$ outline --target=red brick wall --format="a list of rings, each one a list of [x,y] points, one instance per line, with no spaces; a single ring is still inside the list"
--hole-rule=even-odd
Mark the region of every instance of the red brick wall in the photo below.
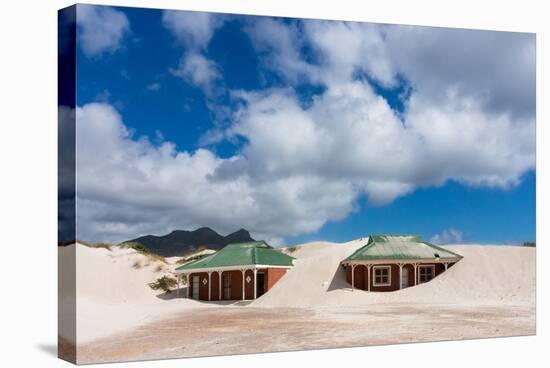
[[[219,300],[219,295],[220,297],[219,290],[219,285],[220,287],[219,280],[220,280],[218,272],[212,272],[211,276],[211,280],[212,284],[211,283],[212,288],[211,295],[212,300]]]
[[[414,281],[414,269],[413,265],[408,264],[403,266],[403,273],[408,272],[408,278],[409,286],[414,286],[415,282]]]
[[[242,298],[242,274],[240,270],[235,270],[237,271],[224,271],[223,275],[228,274],[232,275],[231,276],[231,300],[241,300]],[[222,287],[223,289],[223,284]]]
[[[370,291],[392,291],[399,290],[400,275],[399,274],[399,266],[391,264],[381,264],[379,266],[391,266],[391,285],[387,286],[374,286],[374,273],[373,266],[371,266],[370,275],[370,279],[367,271],[367,267],[363,265],[356,265],[354,271],[354,287],[358,289],[368,290],[368,284],[370,281]],[[410,263],[403,266],[403,272],[409,272],[409,286],[415,286],[414,267]],[[444,264],[435,264],[435,276],[436,276],[444,272]],[[346,280],[351,286],[351,266],[346,266]],[[421,265],[434,265],[432,264],[418,264]]]
[[[242,273],[239,269],[234,271],[223,271],[222,276],[221,290],[220,287],[220,280],[217,272],[211,272],[211,301],[219,300],[220,293],[222,293],[222,300],[224,300],[223,293],[223,277],[226,275],[230,275],[231,279],[231,300],[242,300],[242,281],[243,283]],[[282,277],[286,274],[286,269],[276,268],[266,268],[268,269],[258,270],[258,272],[263,271],[265,275],[264,280],[264,290],[266,292]],[[208,282],[208,273],[204,272],[190,274],[188,278],[189,282],[189,296],[192,297],[193,293],[192,278],[195,276],[199,276],[199,300],[208,301],[208,290],[209,284],[204,285],[203,280],[205,277]],[[246,270],[244,277],[245,281],[245,298],[250,300],[254,298],[254,290],[255,286],[254,281],[254,274],[252,270]],[[250,276],[251,281],[247,284],[246,280],[246,276]]]
[[[266,270],[265,277],[265,290],[266,292],[272,288],[275,284],[278,281],[286,274],[287,270],[288,269],[282,268],[269,268]]]
[[[245,273],[245,299],[253,299],[254,297],[254,272],[251,270],[247,270]],[[250,277],[250,282],[246,282],[246,277]]]

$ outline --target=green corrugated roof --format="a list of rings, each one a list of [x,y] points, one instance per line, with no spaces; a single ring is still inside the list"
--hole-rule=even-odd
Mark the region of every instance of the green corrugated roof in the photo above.
[[[176,268],[176,271],[182,271],[196,269],[224,267],[231,266],[254,265],[292,266],[293,257],[274,249],[263,241],[255,241],[257,242],[235,243],[229,244],[220,250],[210,255],[195,261]]]
[[[346,258],[343,262],[354,260],[403,260],[426,259],[438,258],[442,259],[451,258],[462,258],[461,255],[434,245],[422,240],[419,236],[411,235],[370,235],[367,244],[356,250],[353,254]]]

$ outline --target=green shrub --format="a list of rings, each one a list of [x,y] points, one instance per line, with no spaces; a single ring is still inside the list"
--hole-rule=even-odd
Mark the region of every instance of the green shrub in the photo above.
[[[287,252],[292,253],[294,253],[297,249],[297,247],[295,246],[293,247],[291,247],[287,248]]]
[[[133,249],[140,253],[145,254],[150,254],[150,252],[145,246],[140,243],[136,242],[128,242],[120,244],[121,247]]]
[[[177,286],[177,280],[174,278],[168,276],[164,276],[160,278],[159,278],[154,282],[153,283],[149,283],[149,286],[154,290],[162,290],[167,293],[171,292],[173,288]]]

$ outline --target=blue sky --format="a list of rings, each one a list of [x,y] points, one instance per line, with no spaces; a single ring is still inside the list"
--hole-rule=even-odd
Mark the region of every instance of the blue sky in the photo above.
[[[437,242],[516,243],[535,239],[535,176],[534,35],[513,33],[258,17],[79,5],[77,12],[77,132],[79,238],[91,241],[118,241],[150,233],[159,234],[207,225],[224,234],[242,227],[276,244],[295,243],[318,239],[344,241],[374,233],[414,233]]]

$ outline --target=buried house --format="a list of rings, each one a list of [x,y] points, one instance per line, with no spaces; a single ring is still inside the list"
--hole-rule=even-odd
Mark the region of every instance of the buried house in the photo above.
[[[294,258],[273,248],[263,241],[228,244],[220,250],[203,258],[181,266],[175,269],[178,276],[187,276],[187,298],[210,301],[219,300],[236,300],[255,299],[269,290],[293,265]]]
[[[392,291],[427,282],[446,270],[461,259],[461,255],[423,241],[419,236],[405,235],[370,235],[367,243],[341,262],[345,268],[347,282],[351,284],[352,290],[356,288],[369,291]]]

